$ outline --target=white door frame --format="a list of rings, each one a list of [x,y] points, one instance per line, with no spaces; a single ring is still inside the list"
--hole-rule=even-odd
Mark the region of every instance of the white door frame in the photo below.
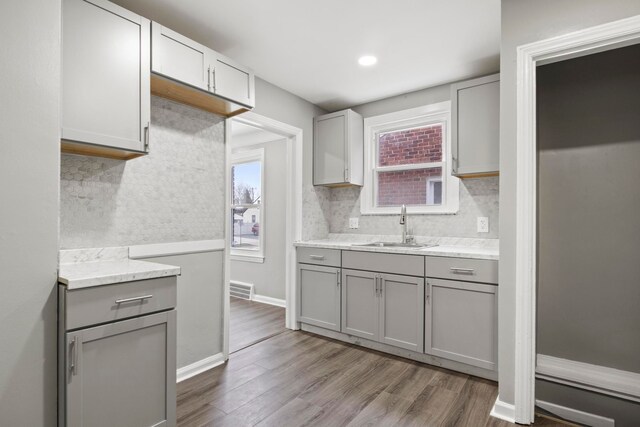
[[[633,17],[589,28],[572,33],[524,45],[517,47],[517,115],[516,230],[515,334],[515,373],[514,422],[528,424],[533,422],[534,417],[535,395],[536,330],[536,252],[537,244],[536,235],[537,199],[536,70],[537,66],[569,59],[634,44],[640,43],[640,15]]]
[[[285,239],[286,255],[286,275],[285,279],[286,315],[285,326],[290,329],[299,329],[299,323],[296,316],[297,311],[296,306],[297,297],[296,288],[296,254],[294,246],[294,242],[301,239],[302,231],[302,194],[303,130],[252,112],[248,112],[225,120],[225,126],[225,232],[224,291],[223,316],[223,353],[226,361],[229,356],[230,269],[230,254],[229,245],[231,237],[230,182],[231,140],[231,121],[248,125],[283,136],[287,139],[286,153],[286,174],[287,178],[285,218],[287,226]]]

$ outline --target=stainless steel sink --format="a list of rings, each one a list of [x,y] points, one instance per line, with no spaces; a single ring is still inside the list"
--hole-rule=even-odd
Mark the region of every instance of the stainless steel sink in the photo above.
[[[417,249],[430,247],[437,246],[436,244],[427,244],[411,243],[389,242],[371,242],[373,243],[359,244],[355,244],[352,246],[371,247],[379,247],[383,248],[387,247],[392,248],[415,248]]]

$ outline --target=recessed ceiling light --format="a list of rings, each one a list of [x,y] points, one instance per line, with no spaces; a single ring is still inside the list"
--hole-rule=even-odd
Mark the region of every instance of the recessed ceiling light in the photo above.
[[[358,63],[362,66],[371,66],[376,64],[378,59],[374,56],[370,55],[366,55],[364,56],[363,56],[358,59]]]

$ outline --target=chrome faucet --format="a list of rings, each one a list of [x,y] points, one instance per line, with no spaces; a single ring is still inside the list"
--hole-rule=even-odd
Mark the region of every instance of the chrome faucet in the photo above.
[[[401,208],[400,219],[400,225],[402,225],[402,243],[407,243],[407,225],[406,210],[406,206],[403,204]]]

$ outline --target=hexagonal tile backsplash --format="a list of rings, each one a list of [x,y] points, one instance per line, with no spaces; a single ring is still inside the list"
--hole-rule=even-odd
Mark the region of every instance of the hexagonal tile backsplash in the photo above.
[[[152,97],[151,110],[150,155],[127,161],[63,154],[61,161],[61,204],[60,233],[61,249],[76,248],[118,246],[224,238],[224,120],[218,116],[157,97]]]

